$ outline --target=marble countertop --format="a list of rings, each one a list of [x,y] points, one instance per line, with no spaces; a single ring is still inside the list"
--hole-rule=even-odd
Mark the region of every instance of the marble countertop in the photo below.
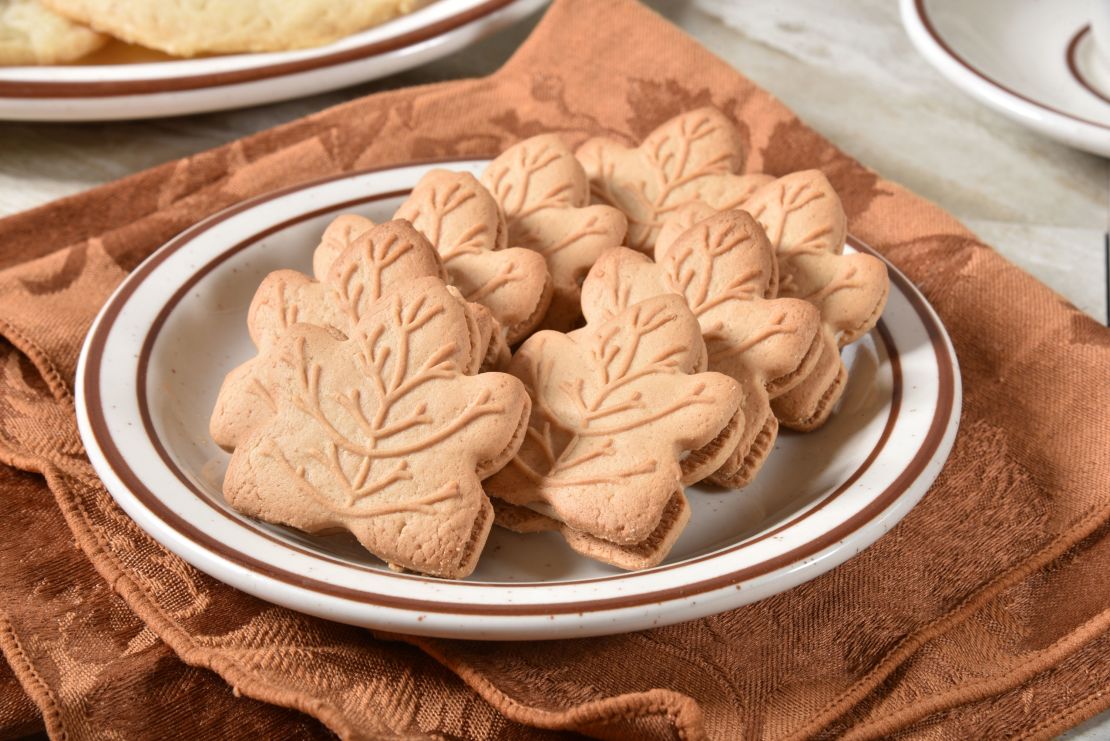
[[[818,0],[783,3],[768,0],[648,0],[650,4],[744,74],[779,97],[803,119],[864,164],[936,202],[960,218],[985,241],[1103,323],[1108,321],[1106,250],[1110,220],[1110,161],[1071,149],[1026,130],[987,109],[950,85],[915,52],[901,26],[896,3],[885,0],[848,0],[833,4]],[[492,72],[512,53],[536,23],[534,17],[452,57],[391,78],[309,98],[251,109],[153,121],[93,124],[0,123],[0,216],[11,214],[175,158],[200,151],[350,99],[385,89]],[[1109,712],[1066,735],[1087,741],[1110,738]]]

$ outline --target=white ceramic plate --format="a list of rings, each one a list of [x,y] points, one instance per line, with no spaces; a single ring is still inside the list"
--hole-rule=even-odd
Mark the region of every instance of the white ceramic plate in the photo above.
[[[310,270],[311,252],[326,224],[340,212],[355,212],[385,221],[430,164],[343,176],[258,197],[206,219],[161,248],[128,277],[102,310],[85,343],[78,370],[77,405],[80,430],[92,463],[117,501],[153,537],[203,571],[259,597],[325,618],[397,632],[481,639],[536,639],[624,632],[691,619],[749,603],[804,582],[850,558],[891,528],[924,495],[950,450],[958,422],[961,393],[955,354],[937,316],[907,279],[891,267],[892,292],[879,327],[846,352],[851,378],[839,410],[822,430],[807,435],[783,434],[757,482],[743,491],[691,487],[692,520],[663,566],[629,574],[575,555],[556,534],[518,535],[495,528],[473,577],[457,582],[393,573],[348,536],[315,537],[244,518],[224,506],[220,487],[228,456],[207,437],[208,418],[224,374],[254,353],[246,328],[246,309],[261,278],[278,267]],[[486,163],[461,160],[447,166],[478,173]]]
[[[901,0],[902,20],[916,49],[953,84],[998,112],[1038,132],[1078,148],[1110,157],[1110,75],[1096,62],[1087,2],[1038,2],[1034,0]]]
[[[450,54],[542,7],[546,0],[439,0],[415,12],[319,48],[285,52],[215,56],[206,58],[113,64],[83,64],[36,67],[0,67],[0,119],[76,121],[151,118],[251,106],[323,92],[394,74]]]

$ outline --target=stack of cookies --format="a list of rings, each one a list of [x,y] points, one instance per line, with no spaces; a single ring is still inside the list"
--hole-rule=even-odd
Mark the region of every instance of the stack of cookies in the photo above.
[[[316,533],[345,529],[393,568],[456,579],[472,573],[493,523],[522,533],[556,530],[577,553],[629,570],[661,563],[691,516],[684,488],[701,480],[740,490],[758,474],[781,427],[810,431],[827,421],[847,383],[839,349],[870,331],[884,307],[889,286],[885,265],[870,255],[843,253],[847,222],[836,194],[818,170],[781,176],[743,174],[741,138],[729,119],[714,109],[699,109],[667,122],[634,148],[606,139],[589,140],[574,153],[554,134],[519,142],[492,162],[479,180],[466,173],[431,170],[386,224],[347,214],[330,224],[313,256],[313,276],[279,270],[262,281],[249,310],[248,326],[259,353],[226,377],[210,424],[214,440],[233,453],[223,487],[228,503],[246,515]]]

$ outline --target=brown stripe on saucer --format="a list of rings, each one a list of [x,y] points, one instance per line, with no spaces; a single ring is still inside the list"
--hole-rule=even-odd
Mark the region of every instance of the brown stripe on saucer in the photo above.
[[[1078,63],[1078,49],[1079,45],[1087,35],[1091,33],[1092,27],[1088,24],[1079,29],[1069,42],[1065,54],[1066,63],[1071,74],[1084,88],[1105,102],[1110,103],[1110,96],[1099,89],[1086,77]]]
[[[1085,119],[1031,98],[1007,86],[976,68],[958,54],[950,46],[937,31],[926,10],[925,0],[915,0],[916,11],[925,29],[932,39],[955,61],[978,78],[1026,102],[1043,109],[1082,123],[1104,128],[1110,129],[1110,125],[1096,121]]]

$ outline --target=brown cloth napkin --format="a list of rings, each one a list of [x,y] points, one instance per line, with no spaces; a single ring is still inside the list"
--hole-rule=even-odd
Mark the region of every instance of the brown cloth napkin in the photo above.
[[[573,731],[602,738],[1047,737],[1110,706],[1110,419],[1110,332],[997,255],[946,213],[865,169],[797,120],[783,105],[633,0],[557,0],[533,36],[495,76],[374,95],[0,222],[0,386],[0,461],[11,467],[0,480],[0,649],[54,737],[203,735],[315,737],[329,729],[348,738],[437,735],[456,738],[539,737]],[[881,251],[922,288],[952,334],[961,363],[965,395],[961,429],[953,452],[934,488],[898,527],[846,565],[786,593],[725,614],[642,633],[552,643],[477,643],[382,636],[290,612],[242,594],[196,571],[157,545],[118,509],[92,472],[76,432],[71,388],[79,346],[99,306],[129,269],[175,233],[230,203],[277,187],[360,168],[462,155],[487,156],[526,136],[554,129],[576,144],[589,135],[606,134],[634,141],[677,112],[713,104],[737,120],[749,145],[748,169],[780,174],[813,166],[823,169],[843,197],[852,232]]]

